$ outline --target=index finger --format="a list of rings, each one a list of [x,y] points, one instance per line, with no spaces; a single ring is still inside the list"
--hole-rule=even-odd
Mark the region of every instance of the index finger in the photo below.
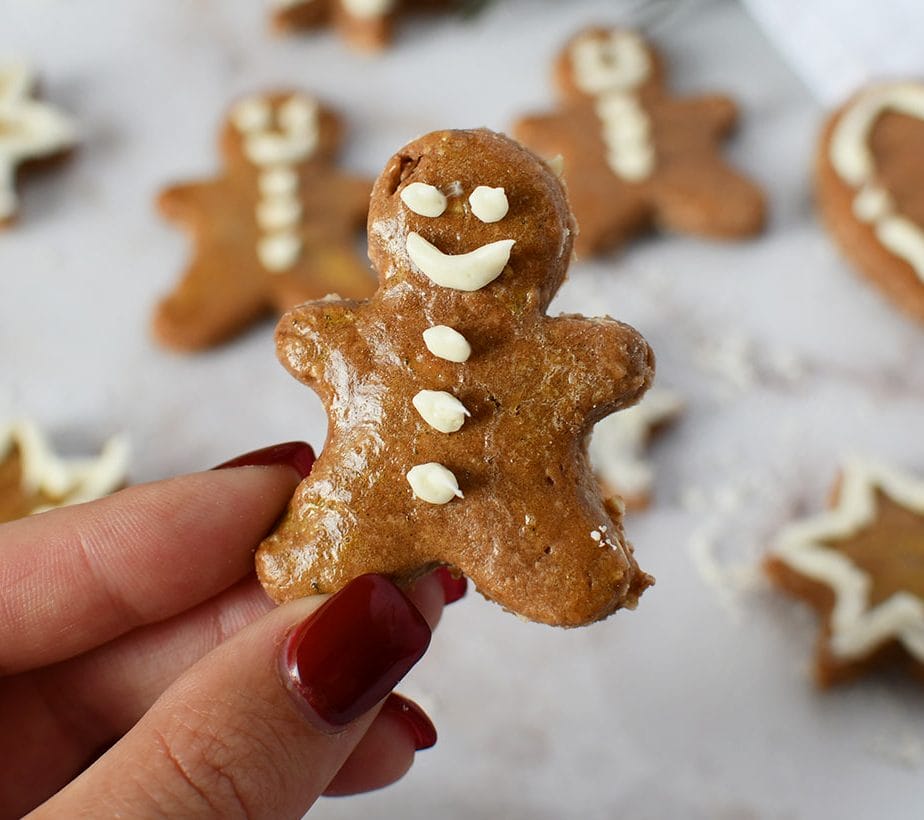
[[[139,626],[168,618],[216,595],[253,570],[253,550],[279,516],[301,477],[299,466],[309,464],[303,444],[302,457],[276,462],[276,466],[251,466],[195,474],[129,488],[105,499],[0,525],[0,674],[7,674],[63,660],[108,641]]]

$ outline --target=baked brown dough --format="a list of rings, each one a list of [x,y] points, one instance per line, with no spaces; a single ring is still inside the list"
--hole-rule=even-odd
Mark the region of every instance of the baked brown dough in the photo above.
[[[318,392],[328,411],[328,440],[310,476],[301,483],[275,532],[262,543],[256,557],[258,576],[275,601],[335,591],[360,574],[377,571],[406,584],[439,564],[469,575],[483,595],[530,620],[572,627],[602,619],[620,607],[633,607],[652,579],[639,569],[622,531],[621,512],[607,509],[588,463],[585,440],[594,422],[639,400],[654,376],[654,355],[644,340],[633,328],[608,318],[550,317],[544,312],[566,276],[575,228],[561,181],[545,163],[506,136],[483,130],[435,132],[413,141],[390,160],[374,187],[368,226],[370,258],[379,274],[379,291],[368,301],[330,300],[306,304],[287,312],[277,327],[278,355],[288,371]],[[459,498],[449,490],[441,500],[424,500],[431,490],[412,485],[413,470],[422,466],[429,475],[457,483]],[[443,408],[461,402],[455,428],[415,403],[423,390],[442,393]],[[462,336],[462,345],[444,346],[423,335],[438,327]]]
[[[554,75],[562,99],[556,112],[523,117],[514,126],[513,135],[544,158],[564,157],[564,177],[580,231],[575,247],[580,255],[592,255],[616,248],[635,235],[657,228],[721,239],[748,237],[761,231],[765,220],[764,195],[755,184],[728,165],[721,155],[721,145],[737,124],[737,106],[730,98],[718,95],[678,98],[666,90],[664,61],[652,45],[630,30],[594,27],[581,32],[567,42],[556,61]]]

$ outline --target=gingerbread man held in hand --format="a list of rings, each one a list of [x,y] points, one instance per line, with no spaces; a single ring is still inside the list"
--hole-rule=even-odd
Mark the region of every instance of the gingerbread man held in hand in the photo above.
[[[545,310],[564,279],[571,257],[574,226],[561,181],[546,164],[507,137],[487,130],[434,132],[413,142],[392,158],[374,188],[369,220],[370,257],[379,274],[379,291],[368,301],[322,301],[296,307],[284,316],[277,329],[278,354],[290,373],[318,391],[329,413],[328,441],[310,476],[300,485],[281,523],[257,553],[258,575],[276,601],[337,590],[359,574],[378,571],[406,583],[438,565],[449,565],[470,577],[485,596],[528,619],[571,627],[601,619],[622,606],[632,607],[652,579],[639,569],[622,532],[620,511],[606,506],[588,463],[585,441],[594,422],[637,401],[649,386],[655,366],[650,348],[635,330],[610,318],[548,317]]]
[[[164,215],[187,226],[195,243],[194,257],[177,289],[158,305],[154,318],[154,333],[164,345],[190,351],[222,342],[269,312],[282,312],[296,304],[334,293],[354,299],[372,294],[376,286],[366,264],[353,247],[366,219],[371,181],[341,173],[332,163],[342,138],[342,125],[334,113],[309,96],[296,92],[279,92],[242,99],[231,108],[220,138],[226,168],[218,178],[174,186],[162,191],[157,204]]]
[[[564,157],[564,176],[580,231],[575,245],[580,255],[590,255],[612,249],[653,227],[716,238],[745,237],[761,231],[765,217],[764,195],[756,185],[730,167],[720,156],[721,144],[736,124],[737,108],[733,101],[718,94],[685,99],[671,96],[665,88],[663,61],[651,45],[634,32],[621,29],[592,28],[577,35],[565,47],[556,61],[555,77],[562,94],[562,105],[556,113],[524,117],[514,127],[515,136],[543,157]]]

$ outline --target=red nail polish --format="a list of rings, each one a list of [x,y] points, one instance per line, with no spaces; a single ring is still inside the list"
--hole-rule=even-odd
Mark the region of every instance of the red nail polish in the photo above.
[[[225,462],[213,468],[215,470],[249,466],[264,466],[287,465],[296,470],[303,479],[310,474],[315,458],[314,450],[307,443],[295,441],[274,445],[250,452]]]
[[[442,566],[435,569],[434,574],[438,577],[443,587],[446,606],[464,597],[467,591],[467,580],[464,575],[455,576],[448,567]]]
[[[437,732],[432,722],[420,706],[414,702],[396,693],[391,693],[385,701],[380,714],[393,715],[401,719],[407,728],[414,742],[416,752],[430,748],[437,743]]]
[[[431,638],[429,626],[412,602],[390,581],[382,576],[369,574],[357,578],[332,597],[308,619],[296,628],[286,643],[284,661],[289,685],[327,725],[338,728],[350,723],[384,698],[424,654]]]

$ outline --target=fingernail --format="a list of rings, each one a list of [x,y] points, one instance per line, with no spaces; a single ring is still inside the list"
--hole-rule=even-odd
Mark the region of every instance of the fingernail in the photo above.
[[[396,693],[392,693],[388,697],[382,707],[381,714],[388,714],[393,715],[401,719],[407,728],[414,742],[416,752],[433,747],[437,741],[437,731],[432,722],[418,704]]]
[[[284,660],[288,683],[292,689],[324,723],[333,728],[342,727],[359,717],[388,695],[395,686],[424,654],[431,638],[429,626],[412,602],[392,583],[383,576],[369,574],[357,578],[330,599],[308,619],[296,628],[286,642]]]
[[[441,583],[443,588],[445,601],[446,606],[464,597],[467,591],[467,580],[464,575],[456,576],[448,567],[442,566],[433,571]]]
[[[217,470],[249,466],[264,466],[287,465],[296,470],[302,478],[306,478],[310,473],[315,460],[315,455],[311,446],[304,442],[296,441],[269,446],[244,454],[218,465],[212,469]]]

